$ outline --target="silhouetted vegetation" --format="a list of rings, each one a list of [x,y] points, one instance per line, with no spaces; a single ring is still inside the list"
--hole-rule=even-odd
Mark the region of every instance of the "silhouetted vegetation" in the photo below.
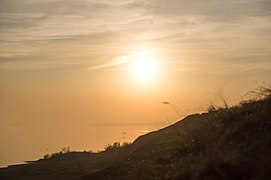
[[[258,92],[254,91],[256,98],[252,98],[233,107],[213,108],[207,113],[192,115],[173,125],[159,131],[151,133],[139,138],[131,145],[134,149],[132,154],[110,168],[91,174],[81,179],[180,179],[217,180],[268,179],[271,175],[271,88],[267,87],[261,87]]]
[[[131,143],[125,142],[121,144],[120,142],[114,142],[116,143],[106,145],[104,149],[104,151],[117,151],[122,150],[126,148],[130,145],[131,145]]]
[[[72,152],[70,151],[70,147],[63,147],[62,146],[61,151],[55,153],[43,155],[45,156],[42,158],[47,159],[54,157],[64,154]]]
[[[220,108],[214,107],[210,109],[207,113],[191,115],[176,123],[163,129],[141,136],[132,143],[122,143],[116,142],[105,146],[104,150],[98,153],[80,152],[71,152],[69,148],[64,148],[59,152],[46,156],[43,160],[24,165],[6,168],[0,171],[0,179],[7,179],[38,179],[46,177],[45,179],[93,179],[98,180],[111,179],[115,180],[124,179],[173,179],[196,180],[251,180],[268,179],[271,175],[271,87],[260,87],[259,89],[250,92],[254,97],[242,102],[236,106]]]

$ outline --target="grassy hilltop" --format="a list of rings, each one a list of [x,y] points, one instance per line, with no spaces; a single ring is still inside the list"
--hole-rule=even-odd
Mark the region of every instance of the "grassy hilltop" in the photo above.
[[[0,169],[0,179],[79,179],[83,180],[92,179],[98,180],[107,179],[132,179],[162,179],[205,180],[256,180],[268,179],[271,175],[271,102],[270,89],[266,88],[263,92],[264,97],[259,99],[241,103],[237,106],[224,108],[211,108],[207,113],[191,115],[172,125],[162,129],[139,137],[132,144],[123,146],[116,144],[109,147],[104,151],[99,153],[77,152],[69,152],[60,154],[23,165],[12,166]]]

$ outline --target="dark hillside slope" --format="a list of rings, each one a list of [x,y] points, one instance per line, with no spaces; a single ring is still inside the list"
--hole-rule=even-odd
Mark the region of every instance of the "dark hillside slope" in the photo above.
[[[191,115],[173,125],[152,133],[139,137],[130,147],[129,153],[122,160],[111,167],[80,178],[83,180],[90,179],[177,179],[210,180],[255,179],[269,179],[271,176],[271,98],[269,97],[262,100],[244,103],[232,108],[222,109],[203,114]]]
[[[71,152],[54,156],[50,158],[46,159],[42,159],[25,164],[17,165],[10,166],[6,168],[0,168],[0,179],[7,180],[61,180],[63,179],[68,180],[72,180],[77,179],[84,175],[89,173],[98,171],[111,166],[117,161],[122,157],[125,151],[120,150],[116,151],[108,151],[99,153],[79,152]]]
[[[105,151],[98,153],[76,152],[72,152],[61,154],[45,159],[41,159],[27,164],[11,166],[7,168],[0,168],[0,179],[7,180],[33,180],[37,179],[41,180],[76,179],[87,180],[91,179],[96,180],[112,179],[113,180],[126,179],[130,180],[169,179],[194,180],[262,180],[271,178],[271,97],[269,96],[261,100],[242,103],[239,106],[211,111],[207,113],[191,115],[172,125],[157,131],[149,133],[138,138],[130,145],[121,147],[117,146],[113,146]]]

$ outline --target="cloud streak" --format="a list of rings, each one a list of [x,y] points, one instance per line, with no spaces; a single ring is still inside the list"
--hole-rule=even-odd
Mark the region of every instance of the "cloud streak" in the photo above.
[[[130,56],[123,56],[119,57],[107,63],[102,64],[98,65],[97,65],[90,67],[90,70],[94,70],[98,69],[107,68],[119,65],[124,64],[128,62],[130,58]]]
[[[71,62],[87,69],[99,69],[113,67],[127,63],[135,56],[132,52],[143,44],[148,44],[158,47],[160,52],[159,57],[164,57],[170,65],[172,60],[181,62],[177,64],[197,64],[210,63],[214,61],[218,64],[226,61],[240,65],[245,64],[250,58],[256,63],[269,62],[271,57],[270,49],[271,29],[271,20],[270,2],[265,0],[237,0],[221,1],[211,0],[207,3],[200,0],[136,0],[123,1],[103,0],[98,2],[93,0],[80,0],[76,1],[66,0],[42,0],[38,1],[28,0],[1,0],[0,5],[0,42],[0,67],[10,67],[32,62],[32,67],[43,65],[45,60],[50,67],[56,64],[65,66]],[[16,52],[29,52],[21,55]],[[129,54],[123,56],[119,54]],[[255,66],[261,68],[263,66]]]
[[[146,51],[143,51],[129,55],[120,56],[111,61],[107,63],[97,65],[90,67],[90,70],[102,69],[103,68],[108,68],[124,64],[129,63],[129,62],[134,60],[134,59],[143,55],[145,55],[150,52],[148,50],[144,50]]]

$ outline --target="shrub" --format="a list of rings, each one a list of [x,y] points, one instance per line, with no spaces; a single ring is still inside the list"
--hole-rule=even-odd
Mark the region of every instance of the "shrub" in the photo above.
[[[109,144],[105,146],[104,151],[111,151],[123,149],[129,146],[131,143],[125,142],[121,144],[120,142],[114,142],[113,144]]]

